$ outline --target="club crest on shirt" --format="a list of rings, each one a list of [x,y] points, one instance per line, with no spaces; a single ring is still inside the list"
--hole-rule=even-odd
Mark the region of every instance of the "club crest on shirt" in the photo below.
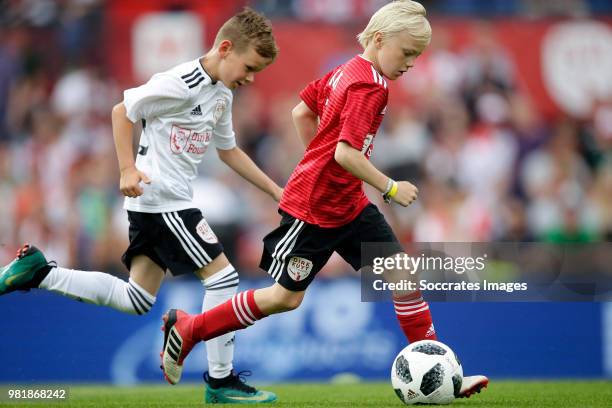
[[[173,125],[172,128],[170,138],[170,145],[171,151],[175,154],[179,154],[183,152],[188,141],[190,136],[191,132],[190,130],[181,128],[177,126]]]
[[[304,280],[309,275],[313,268],[313,264],[310,260],[300,257],[293,257],[290,258],[287,270],[289,275],[294,281],[298,282]]]
[[[197,224],[196,230],[199,236],[206,242],[210,244],[218,243],[218,239],[209,225],[205,219],[203,219]]]
[[[215,126],[219,119],[221,118],[227,107],[227,103],[226,100],[222,99],[217,99],[215,107],[213,114],[213,119]]]

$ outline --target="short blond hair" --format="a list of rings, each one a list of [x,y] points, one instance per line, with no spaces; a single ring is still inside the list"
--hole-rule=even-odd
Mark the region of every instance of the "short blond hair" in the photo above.
[[[423,5],[415,1],[407,0],[396,0],[380,8],[371,18],[367,26],[357,37],[364,50],[374,38],[376,33],[380,32],[384,38],[399,33],[407,29],[418,45],[424,49],[430,43],[432,31],[431,27],[426,17],[426,11]]]
[[[263,57],[274,59],[277,55],[279,51],[272,32],[272,26],[270,21],[263,15],[246,6],[242,11],[225,22],[218,32],[215,40],[214,47],[218,46],[223,40],[230,40],[238,52],[244,52],[249,46],[253,46],[258,54]]]

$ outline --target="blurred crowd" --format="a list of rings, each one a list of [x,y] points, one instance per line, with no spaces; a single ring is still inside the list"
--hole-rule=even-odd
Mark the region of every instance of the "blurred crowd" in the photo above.
[[[451,0],[421,0],[420,3],[424,5],[430,15],[435,15],[481,17],[505,17],[518,16],[531,18],[568,16],[579,17],[612,12],[612,4],[607,0]],[[355,19],[367,18],[389,0],[255,0],[256,6],[267,14],[273,17],[287,17],[307,21],[349,22]]]
[[[370,196],[382,209],[402,241],[514,241],[585,242],[612,240],[612,105],[602,105],[589,118],[543,117],[517,83],[514,63],[491,36],[484,35],[463,51],[450,51],[445,33],[439,32],[423,59],[398,85],[408,89],[414,103],[395,106],[391,108],[375,141],[373,163],[393,178],[410,180],[420,188],[419,200],[409,208],[383,205],[375,191],[369,190]],[[4,262],[10,259],[19,243],[28,241],[44,249],[49,258],[69,267],[125,273],[119,259],[127,244],[127,219],[118,187],[119,177],[111,131],[110,108],[122,98],[122,90],[104,68],[100,29],[103,19],[101,0],[10,2],[4,12],[20,16],[20,22],[0,27],[0,258]],[[274,201],[246,184],[220,163],[213,151],[208,153],[201,167],[201,176],[196,183],[196,201],[221,239],[232,262],[247,274],[262,275],[257,266],[261,250],[261,238],[279,223]],[[234,120],[239,143],[276,182],[285,183],[304,150],[294,131],[289,115],[296,97],[264,103],[265,97],[255,87],[237,91],[234,107]],[[336,257],[323,273],[342,274],[351,269]],[[259,1],[261,8],[272,1]]]

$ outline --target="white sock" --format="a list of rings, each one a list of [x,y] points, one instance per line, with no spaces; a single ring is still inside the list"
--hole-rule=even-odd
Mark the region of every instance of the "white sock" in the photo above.
[[[238,274],[231,264],[226,267],[212,276],[204,280],[205,294],[202,307],[202,312],[209,310],[229,300],[236,294],[239,281]],[[213,378],[221,379],[226,377],[231,373],[233,366],[232,362],[234,354],[234,332],[230,332],[213,339],[206,341],[209,375]]]
[[[130,278],[128,283],[107,273],[74,270],[58,267],[54,267],[41,283],[39,287],[77,300],[113,308],[122,312],[133,314],[146,314],[155,303],[156,297],[150,294]]]

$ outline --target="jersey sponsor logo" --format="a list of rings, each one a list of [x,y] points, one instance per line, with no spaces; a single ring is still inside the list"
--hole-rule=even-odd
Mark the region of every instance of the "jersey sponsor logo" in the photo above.
[[[197,105],[190,113],[191,115],[195,115],[202,116],[202,111],[200,105]]]
[[[177,126],[173,125],[172,127],[170,139],[170,145],[171,151],[175,154],[181,154],[185,149],[185,147],[189,139],[191,132],[190,130],[181,128]]]
[[[202,133],[193,132],[190,137],[188,147],[184,150],[188,153],[191,153],[199,155],[203,155],[205,153],[212,138],[212,130],[208,130]]]
[[[173,125],[170,138],[170,146],[171,150],[174,154],[189,153],[196,155],[203,155],[206,151],[212,139],[212,130],[207,130],[201,133],[186,129]]]
[[[210,244],[218,243],[218,239],[214,233],[205,219],[202,219],[196,227],[196,231],[201,238],[206,242]]]
[[[217,99],[215,107],[213,114],[213,120],[215,125],[216,125],[220,118],[221,118],[227,107],[227,102],[223,99]]]
[[[294,281],[298,282],[303,280],[308,277],[313,268],[313,264],[310,260],[300,257],[292,257],[289,261],[287,270],[289,275]]]

